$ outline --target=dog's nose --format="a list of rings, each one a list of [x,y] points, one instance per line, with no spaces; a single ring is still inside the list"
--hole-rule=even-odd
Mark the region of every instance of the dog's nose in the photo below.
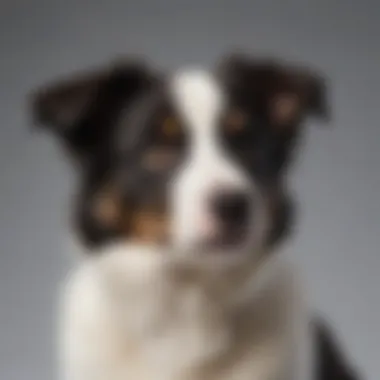
[[[212,205],[212,210],[216,218],[221,222],[228,227],[240,227],[246,225],[248,221],[252,207],[251,202],[249,196],[245,192],[239,191],[225,191],[219,193],[213,198]]]

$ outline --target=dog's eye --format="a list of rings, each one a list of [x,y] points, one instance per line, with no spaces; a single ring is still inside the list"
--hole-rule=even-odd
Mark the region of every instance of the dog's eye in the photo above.
[[[224,125],[225,131],[229,134],[233,134],[233,135],[242,133],[247,128],[248,120],[248,115],[242,111],[237,109],[233,110],[231,110],[226,116],[224,121]]]
[[[164,137],[171,139],[180,135],[181,133],[180,124],[177,119],[173,116],[168,116],[163,119],[161,126],[161,133],[162,133]]]

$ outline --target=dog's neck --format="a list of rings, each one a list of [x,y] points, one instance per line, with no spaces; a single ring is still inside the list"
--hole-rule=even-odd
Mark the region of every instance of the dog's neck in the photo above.
[[[99,252],[94,256],[85,258],[85,265],[93,268],[98,274],[102,282],[103,289],[107,291],[109,296],[120,304],[128,303],[128,310],[132,310],[133,300],[141,304],[155,303],[160,308],[169,311],[165,306],[166,301],[172,304],[181,303],[184,298],[184,294],[192,294],[200,302],[201,298],[207,299],[208,304],[215,303],[220,311],[225,313],[229,310],[237,310],[254,304],[256,298],[262,298],[280,283],[291,278],[293,274],[292,268],[283,257],[276,256],[276,253],[260,253],[230,257],[191,255],[182,255],[148,246],[134,245],[116,245],[107,248],[106,252]]]
[[[230,257],[226,256],[195,254],[187,254],[158,249],[154,247],[137,245],[121,246],[117,245],[93,258],[93,264],[103,276],[108,289],[117,293],[121,291],[139,292],[143,291],[147,296],[151,293],[158,295],[162,292],[171,291],[174,298],[173,288],[178,296],[187,289],[191,289],[205,295],[229,308],[236,309],[239,304],[244,305],[248,296],[250,305],[254,300],[255,296],[267,291],[277,283],[279,272],[284,273],[285,259],[277,257],[275,253],[267,254],[262,252],[243,254]]]
[[[116,335],[120,338],[132,343],[141,354],[149,357],[148,362],[162,372],[163,368],[170,369],[171,374],[167,373],[165,378],[178,378],[174,373],[186,372],[200,369],[207,370],[209,364],[216,360],[219,367],[224,361],[235,360],[230,354],[240,352],[243,357],[257,345],[257,349],[270,351],[262,354],[279,358],[279,354],[270,350],[282,350],[285,345],[277,342],[285,340],[287,318],[284,314],[287,308],[284,302],[289,302],[289,283],[292,279],[283,260],[274,255],[262,260],[255,256],[227,263],[210,260],[192,259],[182,256],[170,256],[158,251],[140,247],[115,247],[98,257],[85,262],[85,266],[92,268],[99,280],[99,289],[107,303],[106,310],[111,313],[112,325],[117,327]],[[279,370],[276,363],[273,370]]]

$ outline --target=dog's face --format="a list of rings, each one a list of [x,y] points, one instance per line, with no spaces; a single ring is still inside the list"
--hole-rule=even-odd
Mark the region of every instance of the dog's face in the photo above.
[[[87,246],[96,247],[118,242],[173,247],[182,252],[236,252],[260,250],[277,242],[285,233],[290,220],[291,209],[286,190],[286,173],[302,123],[309,116],[326,117],[326,104],[324,83],[318,76],[304,69],[286,66],[276,62],[260,61],[236,56],[227,58],[214,72],[198,69],[177,71],[170,75],[162,75],[140,64],[124,63],[80,77],[54,84],[36,93],[33,105],[33,113],[39,124],[49,127],[64,144],[79,172],[79,192],[75,207],[75,228]]]

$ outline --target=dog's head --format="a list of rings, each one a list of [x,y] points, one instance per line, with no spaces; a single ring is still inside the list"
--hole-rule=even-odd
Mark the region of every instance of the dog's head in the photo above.
[[[75,229],[86,246],[94,248],[117,242],[121,242],[176,247],[182,252],[222,252],[254,251],[274,244],[284,235],[290,220],[291,209],[286,190],[286,174],[302,124],[309,117],[325,117],[327,112],[324,80],[311,71],[274,61],[258,60],[235,55],[223,60],[214,71],[195,69],[177,71],[169,75],[161,74],[142,64],[127,61],[45,87],[34,94],[33,108],[34,120],[55,134],[66,149],[79,173],[79,186],[75,209]]]

